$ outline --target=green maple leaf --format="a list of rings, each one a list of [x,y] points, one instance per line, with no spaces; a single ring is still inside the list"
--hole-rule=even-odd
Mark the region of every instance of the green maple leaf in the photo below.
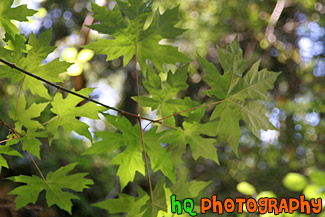
[[[98,113],[107,109],[97,105],[93,103],[87,103],[81,106],[76,106],[81,102],[81,98],[74,95],[70,94],[64,99],[59,91],[54,97],[51,103],[52,106],[51,111],[57,115],[57,118],[50,122],[47,126],[48,131],[53,135],[55,135],[58,127],[61,125],[68,134],[74,131],[79,134],[85,136],[91,140],[91,135],[88,130],[89,126],[76,118],[85,117],[93,119],[98,119]],[[87,97],[92,92],[93,88],[85,88],[77,92],[80,94]]]
[[[219,48],[219,60],[224,70],[223,76],[219,73],[215,66],[199,56],[199,61],[207,75],[203,78],[211,88],[211,89],[205,92],[208,96],[213,96],[221,101],[216,102],[216,106],[211,116],[211,120],[219,119],[218,123],[217,132],[218,136],[229,143],[237,156],[239,140],[241,135],[239,124],[240,119],[245,121],[248,127],[253,133],[257,137],[259,138],[259,130],[275,129],[273,125],[270,123],[265,115],[264,105],[261,103],[270,100],[267,91],[273,88],[273,85],[277,78],[279,73],[272,72],[265,69],[259,71],[259,61],[254,64],[243,77],[243,74],[247,67],[248,63],[243,60],[242,53],[237,38],[226,48],[227,52],[223,53]]]
[[[28,52],[24,36],[16,34],[17,35],[12,35],[7,33],[6,32],[4,41],[7,43],[7,47],[0,47],[0,55],[2,59],[11,63],[16,63],[20,60],[24,58],[24,54]],[[23,74],[20,72],[11,68],[6,65],[0,65],[0,77],[9,78],[14,82],[20,81],[23,77]]]
[[[26,99],[23,93],[21,95],[18,102],[17,109],[17,114],[16,110],[9,111],[9,116],[13,119],[15,119],[15,113],[16,113],[16,117],[15,130],[19,132],[23,136],[21,139],[29,151],[31,153],[40,159],[40,147],[42,143],[36,138],[45,138],[48,134],[44,131],[32,132],[36,129],[44,129],[44,127],[35,119],[39,117],[44,110],[48,105],[50,103],[40,103],[38,104],[34,103],[27,108],[26,107]],[[17,144],[21,141],[17,138],[7,142],[7,144]],[[22,129],[22,126],[26,128],[28,133],[18,129]]]
[[[64,62],[60,62],[57,58],[49,63],[42,65],[42,61],[51,53],[57,48],[54,46],[49,46],[52,39],[52,32],[50,29],[49,31],[42,33],[37,39],[33,33],[32,33],[29,39],[29,43],[28,43],[31,47],[26,58],[22,59],[22,63],[17,63],[24,69],[51,82],[60,82],[62,81],[59,76],[59,74],[66,71],[71,64]],[[46,88],[43,86],[42,82],[26,75],[23,86],[25,90],[29,88],[33,94],[37,94],[47,99],[51,99]],[[29,64],[32,62],[34,64]]]
[[[13,20],[22,21],[28,21],[27,16],[31,16],[37,12],[37,11],[30,9],[28,9],[26,5],[21,5],[17,7],[12,8],[13,0],[0,0],[0,28],[3,27],[5,31],[5,32],[9,33],[13,35],[18,33],[19,31],[17,27],[11,22],[12,18]]]
[[[67,175],[70,171],[74,169],[77,163],[73,163],[63,167],[54,172],[49,172],[46,177],[46,182],[38,176],[27,176],[21,175],[13,177],[7,179],[17,182],[25,183],[26,185],[15,188],[15,189],[9,193],[17,196],[15,200],[17,210],[22,207],[26,206],[27,204],[31,203],[35,204],[37,200],[39,194],[44,190],[46,191],[46,199],[48,206],[56,205],[60,208],[66,211],[71,214],[72,199],[79,199],[76,195],[62,190],[65,189],[70,189],[79,192],[93,184],[93,180],[84,178],[88,173],[79,173],[71,175]]]
[[[172,217],[177,215],[171,212],[171,197],[172,195],[176,195],[176,199],[181,201],[187,198],[189,198],[194,199],[198,197],[200,192],[204,189],[210,184],[211,184],[211,181],[207,182],[194,180],[190,182],[186,182],[186,176],[184,176],[181,171],[179,174],[178,180],[169,188],[164,187],[164,189],[166,197],[167,207],[167,211],[160,211],[158,216],[156,217]],[[190,216],[189,214],[185,213],[179,216]],[[197,210],[198,206],[195,206],[195,210]]]
[[[160,179],[160,180],[153,190],[153,199],[147,202],[147,204],[141,209],[145,210],[145,214],[144,212],[143,217],[153,217],[157,216],[159,211],[161,210],[162,211],[167,212],[167,203],[165,189],[166,188],[164,179]]]
[[[216,123],[211,122],[203,124],[197,123],[192,124],[190,123],[184,122],[183,125],[184,128],[186,141],[190,146],[192,153],[194,159],[196,160],[200,157],[213,160],[214,161],[219,164],[218,158],[214,144],[215,144],[215,139],[211,138],[204,138],[200,136],[203,134],[209,136],[214,136],[216,135],[215,128]]]
[[[37,138],[46,138],[48,137],[48,133],[45,131],[41,131],[33,132],[35,131],[30,131],[27,133],[23,132],[25,131],[20,131],[20,134],[22,134],[22,136],[20,139],[20,140],[17,138],[11,140],[6,143],[7,145],[11,145],[18,144],[20,141],[21,140],[28,151],[39,159],[41,159],[40,152],[40,147],[42,144],[40,140]],[[17,127],[16,125],[16,129],[17,131]]]
[[[174,64],[177,62],[185,62],[190,60],[177,50],[177,48],[169,45],[160,45],[159,42],[163,39],[173,39],[177,36],[183,33],[184,30],[174,27],[175,24],[179,21],[178,16],[178,8],[167,10],[164,14],[160,15],[158,10],[154,13],[154,17],[149,27],[145,29],[145,24],[148,17],[152,12],[151,1],[145,2],[142,0],[130,0],[127,2],[117,1],[117,6],[111,11],[104,7],[100,7],[94,3],[92,3],[92,8],[94,12],[94,18],[101,23],[92,25],[91,24],[90,28],[112,36],[115,38],[110,40],[102,39],[83,47],[93,50],[98,53],[107,55],[107,60],[113,60],[122,56],[124,57],[124,65],[125,67],[136,53],[142,71],[145,71],[146,67],[146,60],[149,59],[155,66],[158,70],[163,71],[163,63]],[[123,13],[128,20],[127,24],[122,15]]]
[[[127,217],[143,217],[145,210],[142,209],[150,199],[150,197],[140,188],[138,188],[138,195],[139,196],[135,197],[122,193],[118,194],[119,198],[115,199],[108,199],[104,201],[93,204],[93,205],[102,209],[108,210],[110,214],[125,213],[127,213]]]
[[[217,134],[221,140],[227,141],[231,146],[235,154],[238,155],[238,149],[239,141],[241,133],[240,130],[239,121],[241,118],[241,112],[239,108],[232,103],[225,101],[226,102],[219,104],[221,105],[217,105],[212,114],[211,117],[212,121],[214,119],[220,118],[220,121],[218,123],[217,130]]]
[[[119,118],[109,115],[105,115],[106,119],[115,127],[119,130],[122,134],[115,132],[101,132],[94,134],[102,138],[102,140],[93,144],[84,154],[94,154],[105,153],[110,154],[119,147],[126,146],[126,149],[121,153],[116,156],[110,163],[114,165],[119,165],[119,168],[117,174],[120,178],[121,188],[123,189],[129,182],[134,180],[135,175],[137,171],[141,174],[145,176],[145,169],[142,152],[143,152],[141,143],[140,130],[137,125],[133,126],[125,117]]]
[[[203,190],[209,185],[210,185],[212,181],[208,181],[208,182],[193,180],[189,182],[186,181],[186,177],[184,175],[180,175],[179,179],[170,187],[171,192],[176,195],[177,195],[177,199],[180,200],[187,198],[194,198],[200,195],[198,194]]]
[[[145,168],[143,158],[143,151],[141,146],[139,146],[139,142],[136,142],[138,143],[128,145],[125,151],[124,151],[116,156],[111,162],[111,164],[119,165],[119,168],[117,174],[120,178],[121,189],[125,189],[124,188],[128,183],[129,182],[134,180],[135,174],[137,171],[144,176],[145,176]]]
[[[123,189],[129,182],[134,180],[136,171],[145,176],[145,165],[143,159],[143,152],[140,129],[138,125],[133,126],[125,117],[119,118],[109,115],[105,115],[106,119],[122,133],[110,132],[104,132],[94,133],[101,138],[101,141],[95,143],[87,150],[82,154],[96,154],[105,153],[109,154],[120,147],[126,146],[126,149],[121,153],[114,157],[110,164],[119,165],[119,168],[117,174],[120,178],[121,188]],[[161,146],[162,140],[160,140],[164,133],[157,133],[157,127],[152,128],[144,134],[144,139],[146,150],[151,162],[151,166],[154,172],[159,170],[173,182],[176,180],[176,171],[174,166],[171,161],[164,160],[172,157],[172,153],[167,151]]]
[[[166,132],[160,140],[164,141],[169,144],[168,151],[173,153],[172,161],[177,165],[182,162],[181,156],[186,150],[186,144],[189,144],[191,149],[193,158],[196,160],[200,157],[202,157],[206,159],[210,159],[214,161],[219,164],[217,153],[217,151],[214,145],[216,143],[214,138],[206,138],[201,136],[203,135],[215,137],[217,133],[216,122],[210,122],[203,124],[197,122],[189,123],[184,121],[183,126],[184,130],[181,129],[177,130],[171,130]]]
[[[112,125],[121,132],[121,134],[119,133],[107,131],[101,132],[97,132],[93,133],[97,136],[103,139],[95,143],[83,153],[83,155],[96,154],[105,153],[109,154],[113,152],[115,150],[122,146],[126,146],[133,143],[136,143],[139,137],[140,132],[138,127],[136,126],[132,126],[132,124],[124,117],[118,118],[114,116],[104,114],[109,123]]]
[[[52,30],[42,33],[37,39],[33,33],[30,36],[28,43],[28,50],[24,51],[23,49],[24,41],[21,41],[20,37],[16,35],[15,39],[9,40],[15,42],[12,46],[13,51],[5,51],[6,49],[2,48],[2,53],[4,53],[7,60],[15,64],[19,67],[38,76],[51,82],[62,82],[61,77],[60,79],[59,74],[65,72],[71,63],[64,62],[60,62],[58,58],[46,64],[41,63],[47,58],[47,56],[54,51],[57,47],[49,45],[52,39]],[[48,93],[48,90],[44,86],[41,81],[29,76],[24,75],[16,70],[6,66],[0,66],[3,70],[0,74],[0,76],[4,77],[11,78],[16,82],[21,80],[24,78],[23,86],[24,90],[30,89],[31,92],[38,95],[42,97],[50,100],[51,98]],[[23,53],[27,53],[27,57],[24,57]]]
[[[2,167],[9,168],[8,164],[5,158],[2,156],[3,154],[6,155],[14,156],[23,157],[20,153],[11,147],[7,144],[8,145],[0,145],[0,173],[1,175],[1,171]]]
[[[126,132],[126,128],[121,128],[127,125],[119,126],[119,128],[122,132],[122,137],[127,138],[125,145],[127,145],[127,149],[112,160],[112,164],[120,165],[118,173],[121,179],[121,185],[123,189],[129,181],[133,181],[136,171],[140,172],[143,175],[145,175],[145,170],[142,151],[143,153],[141,138],[140,130],[138,125],[132,126],[129,121],[127,121],[128,129],[127,127],[129,133],[123,133]],[[151,166],[154,172],[161,170],[163,174],[169,178],[173,183],[176,178],[176,173],[175,168],[171,162],[165,160],[171,158],[171,153],[166,151],[161,145],[162,141],[160,139],[164,133],[157,133],[157,127],[152,128],[144,134],[144,141],[147,153],[149,157],[151,162]],[[134,140],[130,140],[131,137]]]
[[[146,150],[148,155],[149,155],[152,169],[155,171],[159,170],[173,182],[175,182],[176,178],[176,169],[171,160],[165,160],[167,159],[171,159],[172,157],[172,152],[167,152],[166,149],[161,146],[161,143],[163,143],[162,137],[165,133],[164,132],[158,133],[157,132],[158,127],[153,127],[144,134],[144,138]]]
[[[26,99],[23,93],[20,97],[19,99],[17,107],[16,120],[16,124],[17,128],[21,128],[23,126],[29,130],[32,130],[36,128],[40,128],[40,129],[44,128],[39,122],[39,121],[33,119],[40,117],[41,113],[42,113],[49,103],[40,103],[38,104],[34,103],[26,109]],[[15,118],[15,114],[16,110],[12,110],[9,112],[9,116],[13,119]]]
[[[187,74],[187,69],[188,65],[186,65],[181,68],[177,70],[174,74],[170,70],[167,76],[167,80],[163,88],[161,79],[151,67],[148,68],[147,75],[147,80],[143,82],[144,87],[148,90],[152,97],[140,96],[140,102],[142,106],[147,107],[151,107],[152,110],[157,110],[157,114],[162,117],[166,117],[185,110],[199,106],[201,105],[196,102],[191,100],[188,96],[183,99],[175,98],[178,92],[185,89],[189,86],[186,84]],[[162,121],[165,123],[169,125],[175,125],[175,118],[171,117]],[[190,111],[180,114],[184,116],[187,116],[192,113]],[[133,100],[137,101],[137,97],[132,97]]]
[[[167,212],[167,204],[165,190],[165,180],[161,179],[155,187],[153,191],[153,200],[150,200],[150,197],[140,188],[138,188],[138,196],[136,197],[130,196],[126,194],[120,193],[119,198],[115,199],[108,199],[104,201],[100,202],[94,204],[94,206],[104,209],[108,210],[110,214],[127,213],[127,217],[151,217],[156,216],[160,210]]]

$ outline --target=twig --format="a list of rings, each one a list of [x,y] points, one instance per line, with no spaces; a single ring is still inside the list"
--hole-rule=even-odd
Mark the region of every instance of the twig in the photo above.
[[[30,131],[28,131],[25,135],[21,135],[20,138],[22,138],[28,135],[29,134],[34,132],[41,127],[46,125],[47,124],[51,122],[57,118],[59,117],[57,116],[56,116],[51,119],[47,121],[35,128]],[[11,140],[16,139],[16,137],[11,137],[13,138],[10,138],[0,141],[0,144]]]
[[[0,119],[0,123],[4,126],[11,130],[12,132],[13,128],[4,122],[3,123],[2,119]],[[20,132],[15,131],[16,133],[14,134],[17,134],[21,137],[23,137],[22,134],[18,133]],[[13,133],[14,133],[14,132],[13,131]]]
[[[44,126],[49,123],[53,121],[58,118],[58,116],[54,116],[54,117],[47,121],[35,128],[28,132],[23,136],[25,136],[29,134],[34,132],[41,127]]]

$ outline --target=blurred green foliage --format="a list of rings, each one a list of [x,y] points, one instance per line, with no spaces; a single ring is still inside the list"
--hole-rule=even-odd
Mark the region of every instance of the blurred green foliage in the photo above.
[[[196,179],[205,181],[212,180],[204,195],[216,194],[221,198],[241,196],[254,194],[253,187],[258,195],[275,195],[279,197],[292,197],[304,193],[307,198],[316,197],[324,197],[325,143],[325,86],[324,57],[325,53],[324,28],[325,1],[303,0],[287,1],[279,19],[275,25],[272,37],[267,38],[265,33],[273,10],[278,1],[248,0],[243,1],[227,0],[210,1],[206,0],[184,0],[180,1],[156,0],[153,7],[159,7],[161,11],[179,5],[180,11],[178,27],[189,29],[182,36],[170,42],[180,46],[180,50],[191,57],[195,56],[196,51],[221,69],[217,54],[216,44],[223,49],[237,34],[244,53],[244,58],[252,62],[262,57],[261,66],[271,71],[282,71],[275,88],[271,93],[275,103],[269,106],[268,116],[278,130],[262,134],[262,141],[257,140],[248,130],[242,127],[238,159],[233,153],[230,146],[222,143],[217,144],[220,166],[201,158],[194,162],[189,150],[183,155],[184,169],[189,179]],[[79,162],[79,171],[89,171],[95,184],[80,201],[76,201],[72,211],[75,216],[107,216],[106,212],[89,205],[102,199],[115,197],[119,191],[115,175],[118,168],[108,167],[109,159],[105,156],[79,157],[89,144],[73,134],[67,135],[59,129],[60,139],[55,141],[55,145],[50,147],[44,139],[41,151],[42,159],[39,163],[46,173],[70,162]],[[53,56],[59,57],[64,49],[71,47],[79,47],[82,43],[81,27],[90,9],[89,1],[63,0],[43,0],[39,6],[47,13],[26,23],[19,23],[21,33],[28,35],[33,31],[36,35],[53,26],[53,44],[59,47]],[[105,62],[103,56],[95,55],[83,72],[88,87],[106,83],[116,92],[117,103],[123,108],[136,109],[129,96],[135,96],[132,62],[123,70],[121,59]],[[2,178],[19,174],[31,175],[37,172],[28,158],[7,157],[11,170],[3,169],[0,178],[0,201],[10,199],[4,196],[13,185]],[[209,88],[202,80],[204,73],[195,59],[190,64],[190,76],[187,82],[190,88],[177,94],[181,95],[190,95],[192,99],[202,102],[206,100],[202,92]],[[0,82],[0,117],[11,123],[6,114],[14,110],[20,84],[12,84],[3,78]],[[36,206],[35,210],[19,210],[19,216],[28,216],[66,216],[66,213],[52,207],[38,212]],[[136,195],[137,185],[129,184],[123,192]],[[140,176],[136,176],[135,181],[148,190],[147,182]],[[73,88],[73,83],[65,73],[62,78],[68,88]],[[108,128],[107,123],[92,123],[93,128]],[[1,139],[7,138],[8,130],[2,126],[0,132]],[[27,103],[34,102],[43,103],[29,93]],[[38,122],[43,123],[50,119],[48,110]],[[91,33],[88,39],[92,40],[100,36]],[[158,175],[152,179],[156,183],[162,178]],[[108,4],[111,9],[115,1],[109,1]],[[56,92],[50,88],[49,93]],[[32,26],[38,23],[37,28]],[[3,30],[0,35],[3,39]],[[211,213],[204,216],[213,216]],[[45,204],[40,200],[40,205]]]

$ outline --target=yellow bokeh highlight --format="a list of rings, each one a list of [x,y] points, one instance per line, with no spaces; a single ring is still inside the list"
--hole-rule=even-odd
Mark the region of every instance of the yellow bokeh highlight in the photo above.
[[[66,61],[71,63],[75,62],[76,58],[78,54],[78,52],[76,48],[72,47],[68,48],[67,48],[63,50],[62,54],[62,58]]]
[[[69,47],[69,48],[64,49],[61,55],[62,58],[66,61],[74,64],[70,66],[67,70],[67,75],[72,76],[77,76],[81,74],[83,70],[89,68],[89,64],[88,61],[92,59],[95,53],[92,50],[86,49],[81,50],[78,54],[78,52],[77,48],[73,47]]]
[[[76,63],[72,65],[67,69],[67,74],[71,76],[77,76],[81,74],[82,72],[82,66],[78,63]]]
[[[95,53],[91,50],[87,49],[84,49],[80,51],[78,55],[77,60],[78,62],[83,63],[87,62],[93,58],[94,54]]]
[[[38,11],[35,15],[35,17],[40,19],[45,17],[47,14],[47,10],[45,8],[41,7],[41,9],[40,7]]]

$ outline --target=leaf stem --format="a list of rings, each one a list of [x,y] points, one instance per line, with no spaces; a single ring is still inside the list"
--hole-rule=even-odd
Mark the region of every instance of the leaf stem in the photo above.
[[[0,123],[4,126],[11,130],[16,136],[21,143],[27,153],[32,161],[34,165],[38,171],[40,175],[44,181],[45,183],[46,181],[46,180],[42,172],[33,158],[29,151],[25,145],[22,141],[20,137],[20,135],[17,131],[7,124],[0,119]]]
[[[137,99],[138,111],[138,118],[141,135],[141,139],[142,143],[144,157],[145,159],[145,163],[147,172],[151,198],[152,204],[154,203],[153,191],[152,186],[150,174],[148,162],[144,139],[144,133],[142,127],[142,123],[141,110],[140,98],[139,81],[139,75],[137,65],[138,60],[137,51],[137,47],[136,49],[135,61],[136,73],[136,79],[137,91],[137,95],[138,101]]]

